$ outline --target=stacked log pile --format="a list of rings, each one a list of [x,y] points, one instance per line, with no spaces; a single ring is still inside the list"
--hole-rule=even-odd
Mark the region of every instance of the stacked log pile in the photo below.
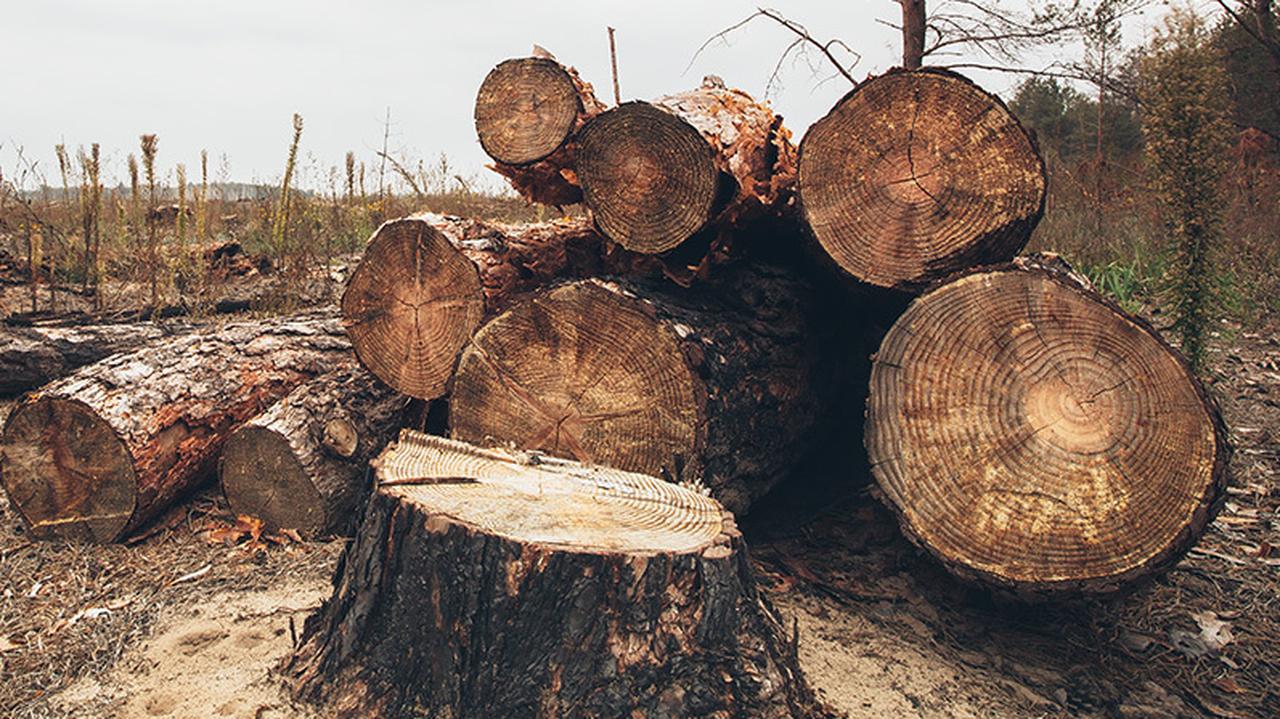
[[[158,338],[148,329],[133,352],[110,356],[28,395],[5,423],[0,471],[12,502],[36,533],[111,542],[136,529],[218,466],[232,509],[311,536],[357,531],[337,571],[333,596],[310,621],[287,667],[297,697],[326,702],[344,714],[460,716],[822,716],[774,612],[756,588],[734,520],[779,486],[806,487],[796,468],[816,451],[864,445],[878,495],[896,513],[904,533],[958,577],[1032,598],[1116,591],[1169,566],[1198,539],[1222,499],[1229,448],[1217,407],[1177,353],[1147,325],[1103,298],[1055,257],[1015,259],[1043,214],[1046,178],[1037,146],[1001,101],[954,72],[899,69],[857,85],[793,147],[780,115],[712,76],[693,91],[606,108],[575,71],[542,53],[499,64],[482,83],[475,107],[476,130],[497,171],[531,202],[584,205],[589,216],[516,226],[426,213],[387,222],[375,231],[343,294],[339,318],[246,323]],[[447,439],[408,432],[372,461],[404,421],[407,400],[447,408]],[[45,377],[73,369],[34,353],[31,370]]]

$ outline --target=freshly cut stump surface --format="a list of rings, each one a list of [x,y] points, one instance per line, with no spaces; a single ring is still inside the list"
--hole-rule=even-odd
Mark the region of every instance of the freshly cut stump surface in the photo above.
[[[404,395],[425,399],[440,397],[451,375],[458,351],[477,328],[484,314],[485,303],[476,266],[452,245],[448,238],[428,223],[408,218],[386,222],[375,232],[340,301],[342,316],[359,361],[379,378]]]
[[[934,69],[895,71],[867,81],[855,88],[807,132],[800,149],[798,184],[804,218],[821,247],[840,268],[854,278],[873,285],[917,292],[933,281],[978,264],[1008,261],[1023,247],[1042,214],[1047,183],[1043,161],[1031,137],[1002,102],[959,75]]]
[[[544,159],[562,146],[569,138],[583,109],[583,105],[573,79],[559,63],[550,58],[528,57],[508,60],[497,65],[486,77],[478,93],[475,106],[475,122],[478,136],[483,149],[498,162],[516,165],[523,165]]]
[[[866,440],[877,483],[908,534],[960,576],[1030,593],[1111,591],[1174,562],[1200,537],[1223,493],[1230,450],[1218,410],[1179,355],[1150,328],[1061,271],[1026,261],[971,273],[918,297],[885,337],[872,369]]]
[[[335,594],[306,623],[299,649],[285,664],[296,697],[318,702],[340,715],[403,717],[807,717],[824,715],[797,664],[796,649],[768,601],[756,588],[745,546],[731,516],[709,497],[659,479],[542,456],[484,449],[407,430],[376,462],[378,485],[355,541],[344,553],[335,580]]]

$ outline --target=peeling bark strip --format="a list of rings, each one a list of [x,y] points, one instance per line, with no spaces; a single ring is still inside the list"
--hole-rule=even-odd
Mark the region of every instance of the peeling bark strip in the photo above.
[[[1182,359],[1152,328],[1092,291],[1064,270],[1035,259],[974,271],[918,297],[885,337],[872,369],[866,444],[880,490],[908,536],[962,577],[1029,594],[1107,592],[1172,565],[1199,539],[1224,495],[1230,449],[1218,409]]]
[[[384,223],[375,233],[342,298],[342,315],[361,363],[380,379],[403,394],[422,399],[442,397],[456,364],[458,353],[485,317],[507,308],[518,295],[561,279],[639,271],[641,263],[622,251],[609,247],[586,219],[520,225],[506,225],[432,214],[424,214]]]
[[[350,347],[337,320],[305,318],[230,324],[164,342],[93,364],[28,396],[9,416],[3,432],[2,480],[11,502],[35,535],[108,542],[118,540],[151,519],[181,495],[206,479],[226,438],[238,424],[258,414],[303,381],[339,363],[350,361]]]
[[[955,73],[933,69],[893,71],[860,84],[808,130],[801,144],[798,183],[803,217],[822,249],[847,275],[873,285],[918,293],[934,281],[979,264],[1008,261],[1024,246],[1043,213],[1047,182],[1044,165],[1035,143],[1001,101]]]
[[[221,484],[232,513],[259,517],[270,530],[293,528],[309,538],[350,532],[358,509],[369,488],[367,464],[393,437],[399,427],[405,400],[352,362],[348,367],[332,371],[302,384],[266,411],[234,432],[226,443],[219,465]]]
[[[633,283],[587,279],[539,293],[485,324],[462,354],[451,397],[451,430],[454,438],[477,443],[510,442],[518,447],[668,478],[702,481],[730,511],[743,512],[781,478],[816,439],[814,431],[830,394],[821,349],[815,346],[812,320],[816,304],[807,288],[780,270],[759,266],[725,274],[724,283],[673,293]]]
[[[590,120],[579,135],[578,170],[586,200],[603,232],[628,250],[650,254],[670,252],[704,229],[726,230],[767,213],[781,211],[791,200],[795,171],[795,152],[788,132],[771,109],[740,90],[727,90],[720,78],[708,77],[698,89],[648,102],[627,102]],[[716,232],[721,236],[708,238],[712,248],[702,247],[687,260],[695,266],[729,239],[728,233]]]
[[[826,716],[799,669],[795,647],[766,597],[757,589],[742,537],[729,514],[706,496],[654,478],[548,458],[487,450],[406,430],[376,463],[378,484],[355,540],[344,552],[334,579],[334,595],[306,622],[300,647],[284,664],[296,697],[322,703],[337,715],[399,717],[737,717],[770,718]]]
[[[12,397],[40,386],[113,354],[131,351],[148,343],[189,333],[195,327],[186,323],[165,324],[137,323],[133,324],[106,324],[72,327],[0,327],[0,397]]]
[[[475,108],[475,125],[481,145],[496,162],[492,169],[506,177],[517,191],[529,201],[558,206],[580,203],[583,196],[574,171],[576,149],[574,135],[586,120],[606,109],[596,99],[591,85],[582,81],[576,70],[560,63],[542,50],[541,56],[508,60],[495,67],[484,80],[478,93]]]

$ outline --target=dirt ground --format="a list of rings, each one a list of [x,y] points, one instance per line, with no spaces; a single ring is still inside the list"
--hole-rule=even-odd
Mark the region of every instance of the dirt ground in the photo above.
[[[743,523],[770,598],[798,625],[803,668],[828,703],[854,717],[1280,717],[1280,341],[1276,333],[1226,329],[1212,360],[1214,379],[1236,446],[1229,502],[1200,545],[1171,572],[1121,597],[1048,605],[1020,605],[955,581],[906,541],[860,480],[840,477],[792,487],[769,503],[771,512]],[[130,546],[92,547],[27,540],[9,506],[0,498],[0,717],[309,717],[311,710],[291,704],[271,673],[306,616],[329,593],[328,580],[344,542],[232,544],[214,531],[229,520],[216,492],[208,490],[161,521],[150,535]]]

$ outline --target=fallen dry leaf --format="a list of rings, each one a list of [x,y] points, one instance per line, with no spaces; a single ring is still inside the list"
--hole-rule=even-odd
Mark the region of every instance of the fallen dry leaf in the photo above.
[[[1191,614],[1201,629],[1199,638],[1210,651],[1216,652],[1220,651],[1234,640],[1230,623],[1220,619],[1215,612],[1208,611]]]

